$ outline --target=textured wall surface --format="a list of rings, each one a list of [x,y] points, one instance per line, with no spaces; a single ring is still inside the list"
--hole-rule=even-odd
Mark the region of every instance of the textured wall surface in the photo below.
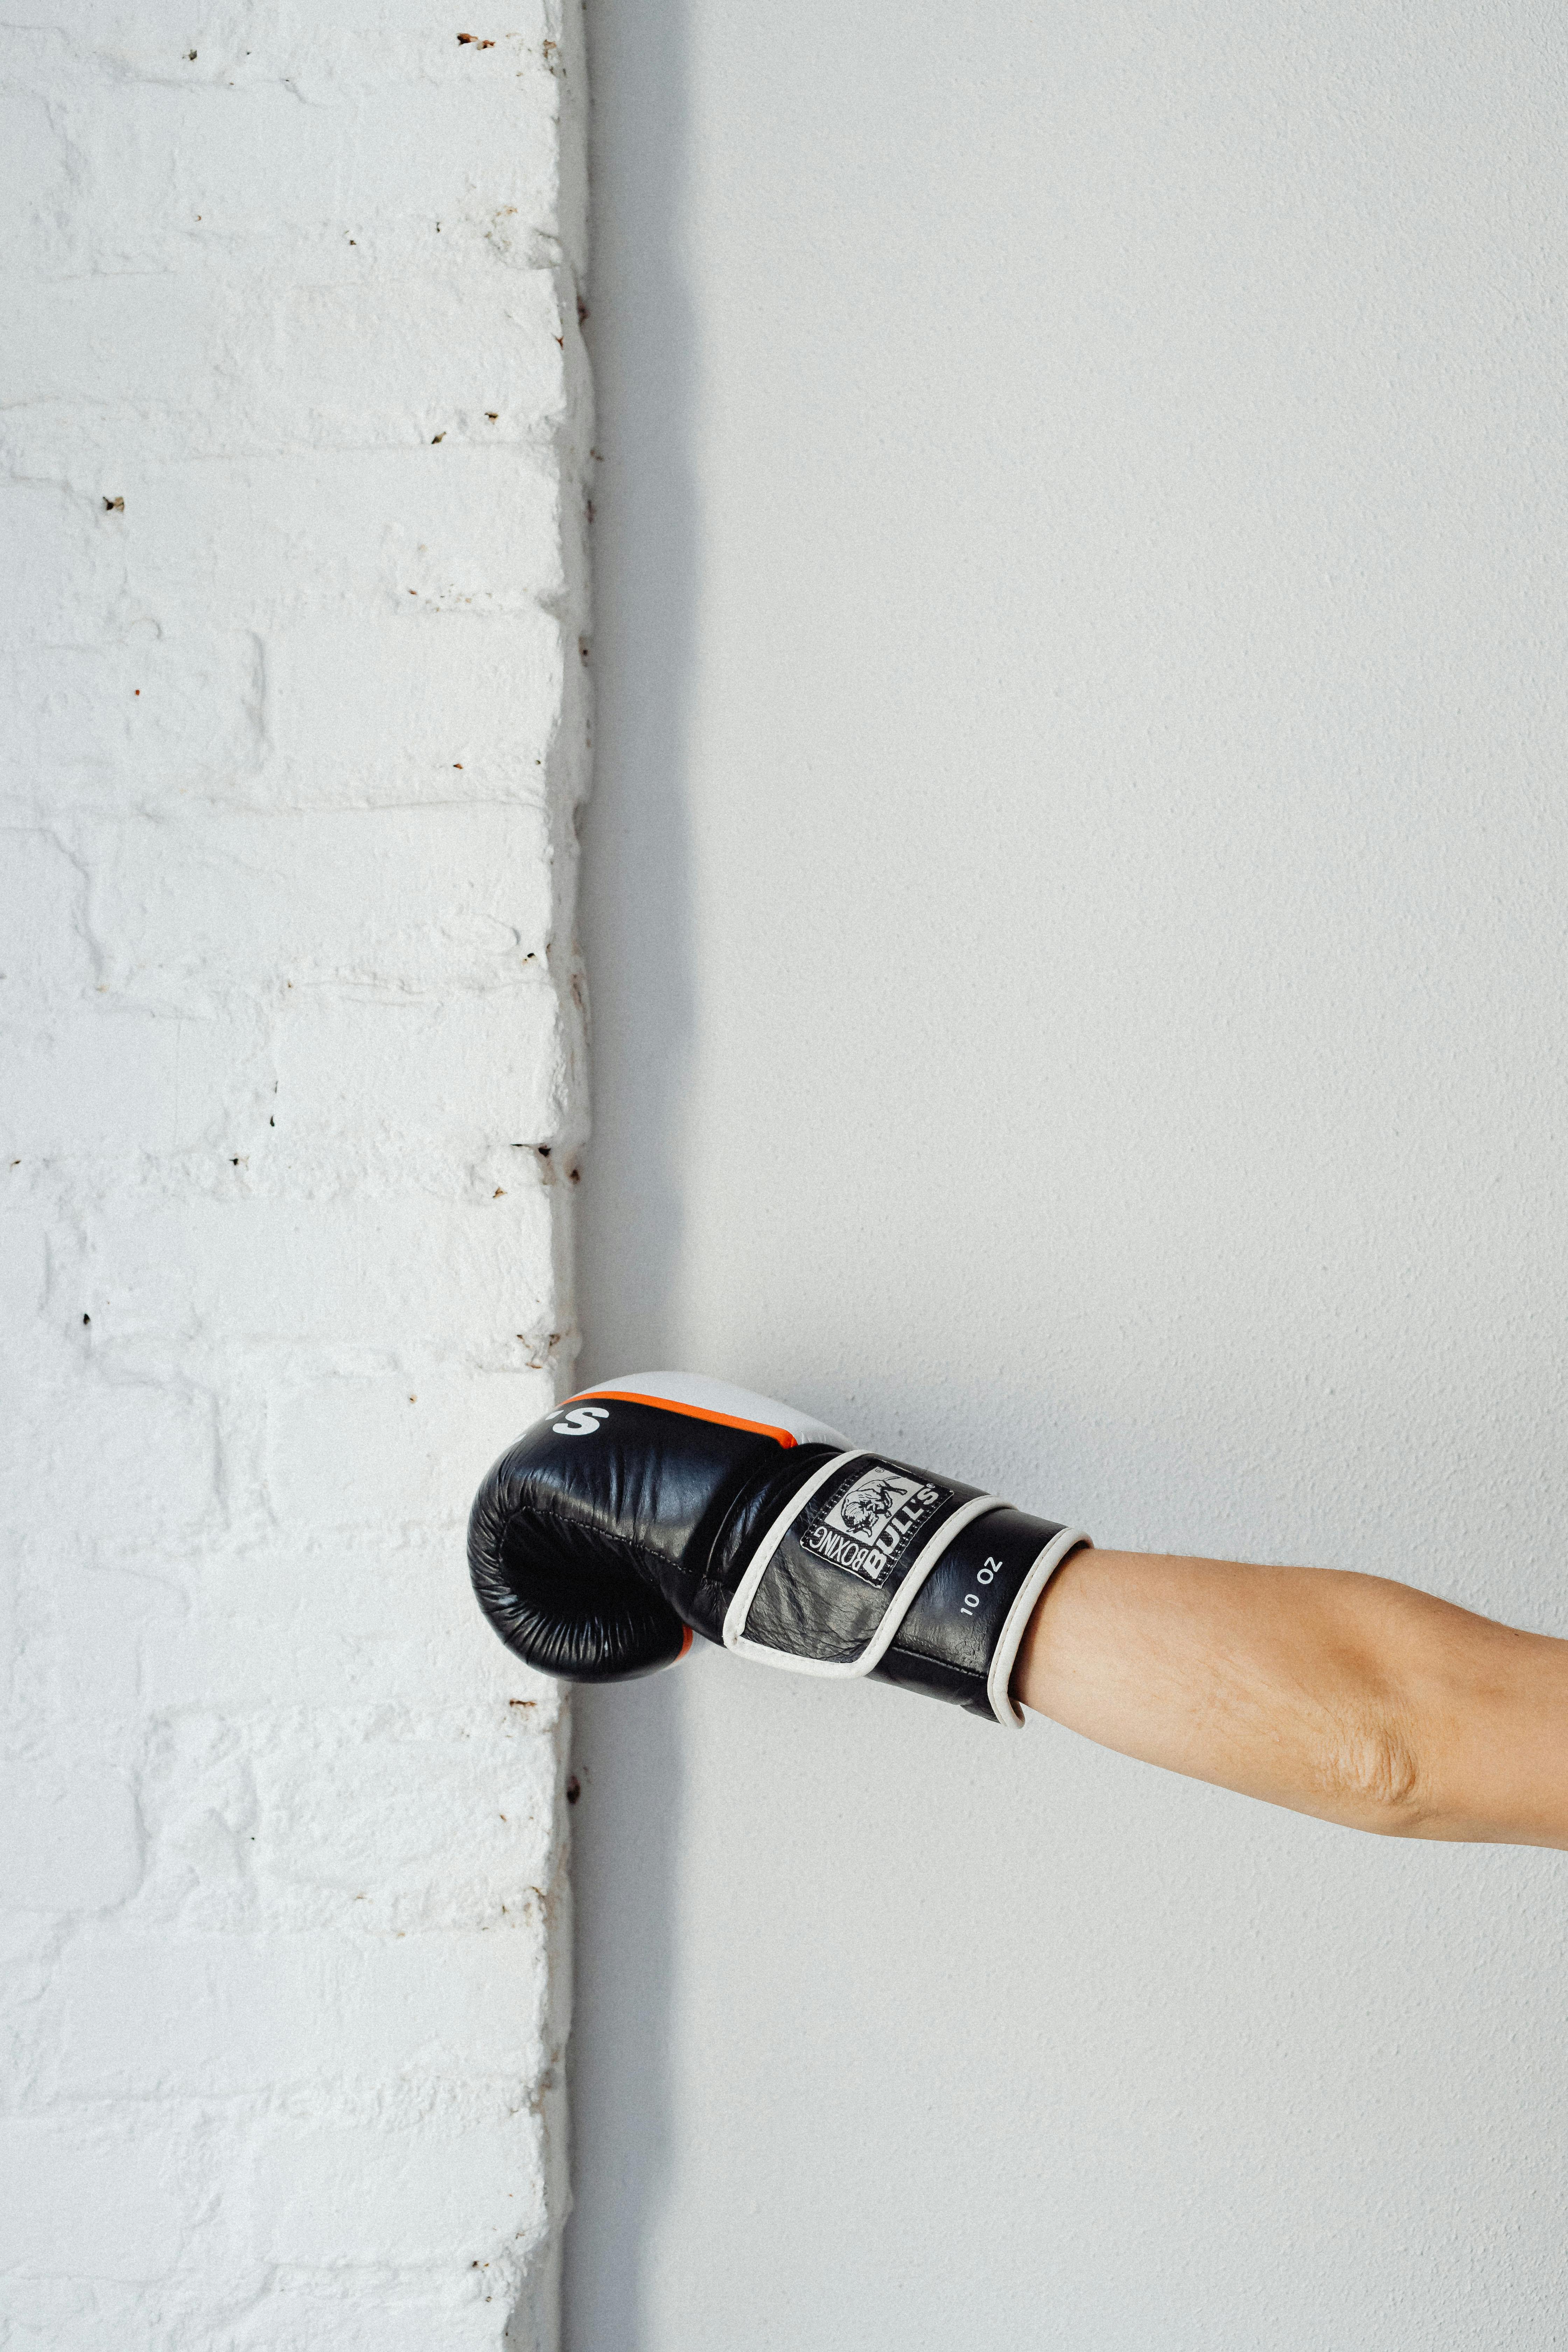
[[[584,1178],[584,1318],[595,1375],[673,1360],[783,1393],[848,1431],[1124,1544],[1359,1565],[1568,1633],[1568,18],[1545,5],[1055,5],[597,0],[594,12],[598,736],[584,919],[595,1008],[595,1141]],[[951,2352],[1012,2343],[1078,2352],[1486,2352],[1563,2339],[1567,1856],[1367,1841],[1134,1766],[1037,1723],[1016,1739],[899,1693],[797,1682],[701,1651],[672,1675],[577,1701],[579,1961],[567,2331],[573,2352]]]
[[[579,997],[572,941],[576,807],[586,772],[580,22],[534,0],[498,25],[395,5],[63,5],[5,36],[4,838],[5,1725],[0,1806],[6,2068],[0,2136],[0,2345],[399,2352],[552,2342],[563,2177],[563,1728],[554,1692],[508,1661],[469,1605],[461,1528],[477,1475],[552,1397],[574,1351],[568,1215],[581,1124]]]

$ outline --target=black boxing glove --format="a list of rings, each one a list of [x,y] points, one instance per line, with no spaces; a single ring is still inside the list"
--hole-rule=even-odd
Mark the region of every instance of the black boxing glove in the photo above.
[[[987,1719],[1020,1727],[1024,1718],[1008,1688],[1018,1648],[1040,1592],[1084,1534],[1018,1511],[975,1489],[868,1452],[794,1409],[701,1377],[669,1372],[627,1377],[583,1392],[534,1424],[494,1465],[475,1499],[468,1534],[470,1573],[482,1608],[503,1642],[535,1668],[574,1681],[620,1680],[675,1662],[698,1633],[742,1655],[796,1672],[846,1679],[871,1675],[953,1701]]]

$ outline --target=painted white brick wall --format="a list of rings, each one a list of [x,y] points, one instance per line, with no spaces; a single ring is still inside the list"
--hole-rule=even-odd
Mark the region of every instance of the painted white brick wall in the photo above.
[[[470,1607],[461,1544],[468,1497],[493,1453],[554,1397],[571,1365],[570,1203],[583,1124],[581,985],[573,944],[576,814],[587,775],[582,37],[576,0],[531,0],[496,24],[390,1],[54,1],[4,41],[0,529],[6,734],[3,821],[5,1608],[1,1870],[7,2063],[0,2131],[0,2347],[401,2352],[552,2343],[564,2182],[564,1723],[554,1689],[509,1661]]]

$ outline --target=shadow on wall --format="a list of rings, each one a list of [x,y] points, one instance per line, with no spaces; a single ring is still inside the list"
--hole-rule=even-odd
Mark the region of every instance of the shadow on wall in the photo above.
[[[694,323],[677,250],[685,159],[687,27],[680,0],[648,7],[611,0],[591,16],[594,251],[588,336],[595,373],[598,467],[595,541],[595,781],[584,833],[583,937],[594,1015],[591,1058],[595,1126],[580,1203],[577,1290],[587,1344],[581,1381],[679,1359],[674,1290],[681,1229],[675,1153],[691,1021],[684,737],[696,601],[691,418]],[[678,1677],[660,1675],[637,1685],[575,1695],[574,1759],[584,1794],[574,1817],[576,1990],[569,2076],[575,2209],[565,2243],[564,2343],[575,2352],[632,2351],[643,2339],[640,2281],[660,2218],[669,2126],[668,2023],[671,1992],[671,1891],[680,1804]]]

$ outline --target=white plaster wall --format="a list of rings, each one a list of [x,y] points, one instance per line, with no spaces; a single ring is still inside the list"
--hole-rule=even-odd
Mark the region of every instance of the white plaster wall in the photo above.
[[[0,1864],[6,2063],[0,2126],[0,2346],[244,2352],[403,2352],[552,2342],[564,2176],[563,1725],[555,1692],[507,1658],[471,1608],[461,1539],[471,1488],[491,1455],[553,1397],[574,1349],[567,1206],[584,1115],[574,945],[574,808],[587,780],[582,481],[589,422],[575,292],[583,270],[582,48],[578,11],[535,0],[500,23],[347,1],[141,7],[57,2],[5,37],[3,484],[6,740],[0,888],[6,1555]]]
[[[848,1429],[1122,1543],[1357,1565],[1567,1633],[1568,1062],[1564,18],[1548,6],[926,5],[600,0],[595,15],[599,744],[586,875],[597,1093],[582,1261],[593,1373],[675,1360],[784,1393]],[[1564,1857],[1377,1843],[1146,1770],[1038,1725],[1016,1740],[901,1694],[797,1684],[702,1652],[677,1673],[577,1705],[579,1975],[568,2337],[574,2352],[936,2352],[1012,2342],[1089,2352],[1391,2352],[1557,2343],[1564,2298]]]

